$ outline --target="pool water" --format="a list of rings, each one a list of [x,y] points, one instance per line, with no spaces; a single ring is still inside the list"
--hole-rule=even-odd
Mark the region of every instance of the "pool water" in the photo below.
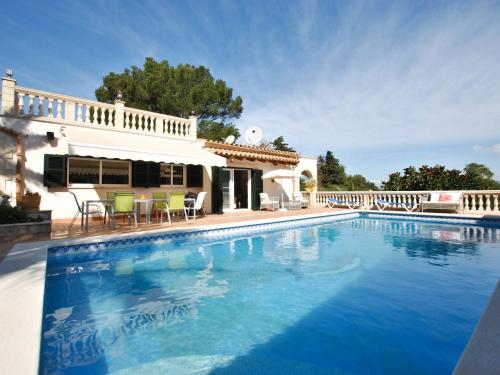
[[[213,240],[189,239],[113,249],[76,255],[48,256],[40,373],[45,374],[348,374],[442,374],[452,372],[500,276],[500,229],[483,227],[387,219],[358,218],[324,224]]]

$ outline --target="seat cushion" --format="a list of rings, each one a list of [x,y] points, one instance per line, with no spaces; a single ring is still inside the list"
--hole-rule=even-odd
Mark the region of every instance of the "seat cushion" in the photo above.
[[[452,195],[450,194],[440,194],[439,197],[439,202],[451,202],[453,199]]]

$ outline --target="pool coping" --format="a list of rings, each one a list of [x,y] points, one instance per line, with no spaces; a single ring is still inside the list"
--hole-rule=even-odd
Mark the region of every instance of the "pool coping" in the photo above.
[[[272,228],[274,225],[286,228],[287,221],[291,226],[304,225],[299,222],[341,217],[354,218],[366,213],[370,217],[412,218],[418,220],[448,222],[473,225],[481,223],[491,223],[500,224],[500,217],[491,217],[437,213],[387,212],[364,210],[346,210],[293,216],[289,217],[262,219],[221,224],[201,225],[184,228],[161,228],[145,232],[111,234],[73,239],[50,240],[37,242],[16,244],[0,264],[0,301],[9,301],[0,305],[0,331],[2,335],[0,342],[0,373],[17,374],[38,374],[42,327],[46,265],[49,249],[66,247],[87,248],[94,246],[94,252],[111,242],[125,243],[136,240],[143,241],[165,240],[161,237],[180,238],[190,235],[215,232],[219,235],[241,232],[252,227]],[[147,240],[140,240],[146,236]]]

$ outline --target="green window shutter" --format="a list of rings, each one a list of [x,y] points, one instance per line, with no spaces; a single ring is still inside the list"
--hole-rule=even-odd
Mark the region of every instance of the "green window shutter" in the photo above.
[[[160,163],[150,162],[148,164],[148,187],[160,187]]]
[[[132,164],[132,187],[147,187],[148,167],[147,162],[139,161],[133,161]]]
[[[223,199],[223,195],[221,185],[221,167],[212,167],[212,213],[222,213]]]
[[[203,166],[201,165],[187,165],[187,187],[203,187]]]
[[[132,187],[160,187],[160,165],[159,163],[139,161],[132,161]]]
[[[251,189],[252,197],[251,195],[252,210],[259,210],[260,208],[260,196],[259,194],[263,192],[263,182],[262,178],[263,172],[262,170],[253,169],[251,173]]]
[[[66,155],[57,155],[46,154],[44,157],[44,167],[43,182],[44,186],[49,187],[56,187],[67,186],[66,159]]]

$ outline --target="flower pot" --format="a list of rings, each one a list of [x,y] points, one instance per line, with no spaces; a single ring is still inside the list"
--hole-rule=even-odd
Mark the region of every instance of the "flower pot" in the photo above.
[[[30,194],[32,195],[27,195],[23,196],[23,200],[22,201],[21,206],[23,210],[39,210],[41,200],[41,196],[38,194]]]

